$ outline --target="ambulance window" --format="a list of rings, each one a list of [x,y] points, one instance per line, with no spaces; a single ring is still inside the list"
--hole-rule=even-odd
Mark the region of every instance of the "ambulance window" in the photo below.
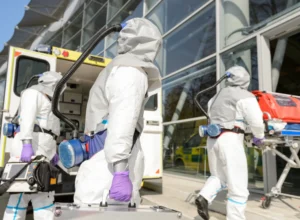
[[[35,75],[48,71],[49,71],[50,67],[49,63],[47,61],[24,56],[20,56],[17,61],[16,72],[16,78],[14,86],[14,93],[18,96],[20,96],[21,92],[24,90],[27,83],[32,76]],[[37,84],[37,81],[36,81],[32,83],[32,85]]]
[[[149,99],[145,105],[145,110],[150,111],[154,111],[156,110],[158,105],[157,100],[157,94],[153,95],[149,98]]]
[[[200,136],[197,134],[191,138],[187,143],[185,146],[187,148],[197,147],[200,146],[201,140]]]

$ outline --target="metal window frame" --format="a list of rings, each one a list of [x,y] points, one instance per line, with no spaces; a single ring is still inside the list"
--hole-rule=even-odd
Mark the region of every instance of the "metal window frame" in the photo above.
[[[155,10],[155,8],[164,0],[158,0],[157,3],[155,3],[147,12],[146,9],[146,4],[145,0],[144,1],[144,16],[142,17],[145,17],[151,13],[151,12]]]

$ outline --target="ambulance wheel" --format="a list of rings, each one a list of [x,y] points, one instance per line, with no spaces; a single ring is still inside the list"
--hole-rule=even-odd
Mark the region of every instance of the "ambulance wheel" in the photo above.
[[[265,209],[269,208],[271,203],[271,197],[267,196],[266,196],[262,202],[262,207]]]
[[[177,159],[175,162],[175,166],[176,168],[185,169],[184,163],[181,159]]]

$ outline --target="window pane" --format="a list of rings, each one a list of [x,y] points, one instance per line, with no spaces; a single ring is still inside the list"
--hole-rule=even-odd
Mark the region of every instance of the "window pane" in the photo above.
[[[145,110],[150,111],[154,111],[156,110],[158,105],[157,100],[157,94],[153,95],[149,98],[149,99],[145,105]]]
[[[145,0],[146,6],[146,12],[150,10],[159,0]]]
[[[62,42],[66,43],[70,39],[77,33],[81,30],[82,24],[82,13],[78,16],[70,23],[69,24],[65,29],[64,34],[64,41]]]
[[[120,23],[128,21],[130,19],[137,17],[142,17],[143,15],[143,1],[139,0],[134,0],[131,2],[120,11],[118,15],[114,17],[111,21],[109,21],[108,25],[111,25]],[[108,47],[117,40],[118,34],[119,33],[112,33],[105,39],[107,39],[106,46]]]
[[[162,34],[168,31],[175,26],[181,21],[196,10],[201,6],[207,2],[209,0],[191,0],[181,1],[167,0],[163,0],[148,16],[147,14],[147,18],[156,24],[159,28]]]
[[[141,16],[138,17],[141,17],[142,15],[142,11],[143,1],[141,0],[130,0],[129,4],[128,1],[129,0],[110,0],[109,3],[109,7],[108,12],[109,10],[108,19],[109,20],[113,18],[115,19],[113,20],[118,23],[122,21],[127,17],[132,14],[135,9],[139,4],[141,8]],[[115,17],[119,17],[118,18],[114,18]],[[117,16],[115,15],[118,14]]]
[[[114,44],[109,48],[105,51],[105,56],[106,58],[110,58],[113,59],[117,54],[117,43]]]
[[[162,48],[164,56],[160,56],[165,60],[162,62],[156,61],[160,66],[163,75],[167,75],[185,66],[195,62],[215,52],[216,48],[215,9],[214,5],[211,5],[201,12],[191,20],[181,26],[174,32],[169,35],[164,39]]]
[[[98,11],[99,10],[104,6],[105,3],[106,5],[106,1],[100,2],[96,1],[92,1],[86,8],[85,11],[85,15],[84,24],[86,24],[90,22],[90,21]],[[106,12],[107,8],[105,11],[105,15],[106,16]],[[106,21],[106,17],[105,18]]]
[[[222,58],[225,66],[225,68],[220,72],[225,73],[226,70],[235,65],[238,65],[243,67],[250,73],[251,77],[251,81],[250,85],[248,89],[250,91],[259,89],[258,74],[258,66],[257,55],[256,38],[253,39],[248,41],[222,54]]]
[[[63,47],[67,49],[78,51],[80,48],[81,32],[80,32],[76,34],[74,38],[65,45]]]
[[[202,124],[206,124],[206,120],[201,120],[191,122],[173,125],[168,125],[164,127],[164,138],[163,142],[166,149],[164,161],[164,171],[173,172],[192,175],[196,175],[201,178],[205,178],[209,176],[209,170],[207,153],[206,148],[206,138],[200,138],[198,131],[198,127]]]
[[[223,1],[224,13],[224,19],[221,19],[224,35],[224,41],[223,46],[229,45],[239,40],[269,23],[276,18],[281,16],[294,9],[300,6],[300,0],[261,0],[250,0],[248,1]]]
[[[106,22],[106,18],[107,6],[104,6],[95,16],[84,28],[83,43],[84,44],[88,42],[99,30],[105,26]]]
[[[14,90],[15,94],[19,96],[22,91],[24,90],[27,83],[30,79],[32,76],[43,73],[49,70],[50,67],[48,62],[42,60],[24,57],[20,57],[17,62],[16,79],[14,87]]]
[[[62,43],[62,32],[61,30],[58,34],[54,34],[56,35],[52,37],[48,40],[47,44],[51,45],[52,46],[61,47]]]
[[[203,116],[203,113],[199,110],[194,101],[195,95],[200,91],[213,85],[216,81],[216,67],[215,58],[204,63],[198,65],[173,76],[164,80],[162,88],[163,90],[163,116],[164,122]],[[203,94],[199,100],[201,105],[206,109],[208,101],[215,94],[215,90],[211,90],[211,91]]]

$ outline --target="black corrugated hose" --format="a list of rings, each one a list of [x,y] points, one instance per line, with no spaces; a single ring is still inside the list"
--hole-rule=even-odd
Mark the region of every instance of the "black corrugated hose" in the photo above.
[[[109,34],[113,32],[120,32],[122,28],[121,24],[117,24],[107,28],[101,33],[95,37],[95,38],[85,51],[83,51],[81,55],[78,59],[71,67],[63,77],[58,83],[54,91],[54,93],[52,101],[52,110],[54,114],[55,115],[61,120],[63,121],[70,126],[73,130],[73,138],[78,138],[78,129],[74,123],[68,118],[61,113],[58,109],[59,97],[63,88],[65,84],[71,77],[92,51],[98,44],[102,39],[103,39]]]
[[[213,89],[225,79],[229,77],[228,75],[225,75],[221,77],[215,84],[210,87],[203,90],[197,93],[194,99],[194,100],[199,108],[208,119],[209,119],[209,117],[207,113],[200,104],[198,100],[198,96],[199,96],[204,93]]]

